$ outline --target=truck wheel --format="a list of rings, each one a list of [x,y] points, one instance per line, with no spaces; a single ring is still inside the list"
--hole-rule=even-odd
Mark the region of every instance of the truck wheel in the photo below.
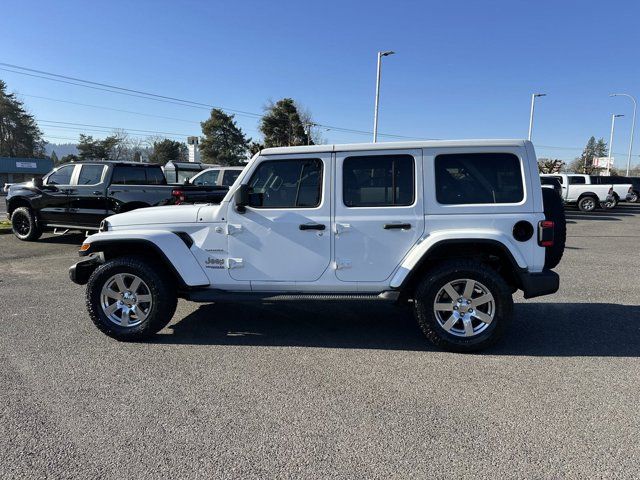
[[[94,271],[88,281],[86,293],[86,303],[92,321],[104,334],[123,341],[138,341],[149,337],[158,332],[168,324],[174,314],[177,304],[177,298],[172,280],[169,276],[147,261],[136,257],[121,257],[106,262]]]
[[[562,199],[554,190],[543,189],[543,206],[545,218],[554,222],[554,242],[553,246],[545,248],[545,260],[544,269],[553,269],[559,264],[562,258],[566,242],[566,220],[564,207]]]
[[[613,199],[602,202],[601,203],[602,208],[609,210],[615,208],[618,204],[619,202],[617,198],[613,198]]]
[[[15,209],[11,217],[12,230],[16,237],[24,241],[34,241],[40,238],[42,234],[42,230],[38,227],[35,216],[29,208],[25,207],[20,207]]]
[[[631,203],[637,203],[639,198],[639,197],[638,193],[634,191],[630,196],[628,201]]]
[[[501,276],[489,266],[472,260],[447,261],[429,272],[416,288],[414,301],[416,318],[420,327],[428,339],[435,345],[454,352],[468,352],[481,350],[495,343],[503,333],[511,320],[513,307],[513,301],[509,287]]]
[[[581,198],[578,202],[578,207],[580,211],[588,213],[594,211],[597,205],[597,201],[594,197],[588,196]]]

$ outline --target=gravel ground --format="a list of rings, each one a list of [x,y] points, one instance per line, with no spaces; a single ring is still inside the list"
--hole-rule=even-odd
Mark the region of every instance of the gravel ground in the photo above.
[[[173,323],[149,343],[121,344],[101,334],[89,321],[84,307],[83,288],[69,282],[66,271],[83,236],[46,237],[38,243],[21,243],[11,235],[0,236],[0,477],[5,478],[520,478],[636,478],[640,477],[640,292],[636,278],[640,269],[640,206],[625,206],[587,216],[570,210],[568,247],[559,269],[562,285],[559,294],[529,301],[517,298],[515,323],[498,347],[479,355],[449,354],[431,348],[423,339],[409,311],[389,306],[341,304],[194,305],[181,301]]]

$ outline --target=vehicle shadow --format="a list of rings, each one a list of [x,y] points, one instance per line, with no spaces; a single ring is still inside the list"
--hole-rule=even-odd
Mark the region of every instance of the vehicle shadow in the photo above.
[[[45,234],[37,241],[41,243],[56,244],[81,245],[86,237],[83,233],[70,233],[61,235]]]
[[[600,209],[587,213],[581,211],[574,206],[565,206],[565,215],[569,223],[573,220],[585,220],[608,221],[621,221],[628,217],[634,217],[640,213],[640,204],[630,204],[622,203],[610,210]]]
[[[152,343],[173,344],[309,347],[419,351],[437,350],[428,343],[417,326],[410,309],[387,304],[316,302],[299,303],[243,304],[206,304],[151,339]],[[523,303],[515,305],[514,322],[500,343],[484,353],[491,355],[636,357],[640,355],[640,307],[602,303]]]

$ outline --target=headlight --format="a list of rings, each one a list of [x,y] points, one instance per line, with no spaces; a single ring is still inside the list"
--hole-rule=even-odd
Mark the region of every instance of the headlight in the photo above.
[[[102,220],[99,227],[99,232],[104,232],[109,230],[110,226],[109,222],[106,220]]]

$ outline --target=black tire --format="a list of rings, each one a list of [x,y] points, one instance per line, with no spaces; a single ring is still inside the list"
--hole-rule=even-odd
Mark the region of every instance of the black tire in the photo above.
[[[24,241],[36,241],[41,237],[42,231],[38,226],[34,213],[27,207],[19,207],[13,211],[11,217],[12,231],[17,238]]]
[[[414,309],[417,321],[424,334],[434,345],[453,352],[471,352],[484,349],[494,344],[502,335],[511,321],[513,306],[511,290],[503,278],[493,269],[489,266],[473,260],[458,260],[443,263],[428,272],[423,280],[417,286],[414,297]],[[479,282],[492,294],[494,301],[493,307],[494,311],[493,320],[477,334],[468,337],[456,335],[448,332],[440,323],[434,311],[436,297],[449,282],[462,281],[468,279]],[[461,325],[463,320],[458,320]]]
[[[108,261],[96,269],[89,278],[86,293],[86,304],[92,321],[102,332],[111,337],[123,341],[137,341],[149,338],[167,325],[175,312],[177,301],[175,282],[166,272],[159,270],[158,266],[142,258],[136,257],[120,257]],[[143,281],[152,301],[144,319],[138,324],[134,326],[124,326],[118,325],[111,320],[103,310],[101,297],[102,289],[111,278],[116,274],[135,275]]]
[[[560,263],[565,249],[566,241],[566,219],[564,207],[562,199],[554,190],[543,188],[543,204],[545,219],[549,220],[554,222],[554,246],[545,248],[545,260],[544,269],[553,269]]]
[[[631,203],[638,203],[640,197],[638,193],[639,192],[633,191],[631,196],[628,201]]]
[[[601,207],[606,210],[609,210],[615,208],[619,203],[619,199],[618,197],[614,197],[609,201],[601,202]]]
[[[580,211],[587,213],[593,212],[597,207],[598,203],[598,199],[589,195],[579,199],[577,205]]]

